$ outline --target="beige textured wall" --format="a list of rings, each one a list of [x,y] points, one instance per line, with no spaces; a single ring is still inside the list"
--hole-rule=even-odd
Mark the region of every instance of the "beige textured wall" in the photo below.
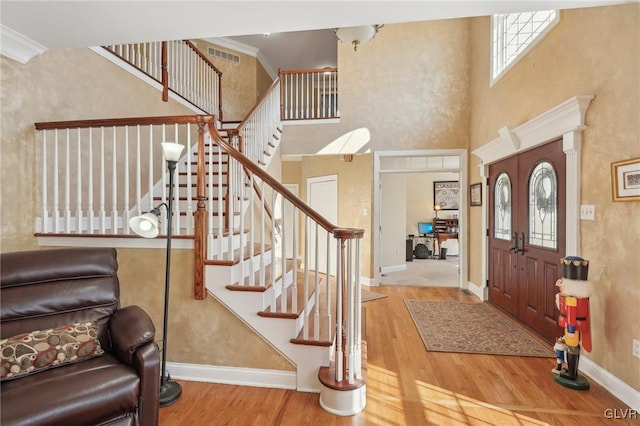
[[[87,49],[75,49],[46,52],[23,65],[1,56],[0,94],[1,120],[0,159],[2,166],[0,170],[0,250],[4,252],[38,248],[34,234],[34,222],[37,215],[35,141],[34,123],[59,120],[192,114],[189,110],[173,102],[161,102],[161,93]],[[193,263],[191,250],[174,250],[172,262],[171,319],[169,333],[169,361],[288,370],[294,369],[283,357],[211,297],[204,301],[193,300]],[[162,299],[164,280],[164,252],[159,250],[118,249],[123,305],[138,304],[150,311],[160,337],[162,326]],[[272,173],[278,174],[279,166],[272,167]]]
[[[337,174],[338,178],[338,221],[337,226],[347,228],[357,228],[364,229],[365,233],[361,243],[361,276],[371,277],[372,254],[371,249],[372,202],[373,198],[371,191],[373,179],[373,159],[371,154],[355,155],[352,162],[344,162],[341,155],[334,155],[310,157],[306,156],[302,158],[300,175],[299,198],[306,202],[307,198],[307,178]],[[364,209],[367,209],[367,215],[364,214]]]
[[[257,99],[257,72],[258,62],[255,57],[227,49],[208,42],[203,40],[195,40],[194,43],[198,48],[222,73],[222,83],[223,89],[222,93],[223,121],[241,121],[255,104]],[[219,58],[208,54],[208,47],[213,47],[219,50],[232,53],[239,56],[241,62],[237,63]]]
[[[350,46],[338,43],[338,54],[340,123],[332,125],[286,126],[283,139],[283,154],[315,153],[342,135],[359,128],[367,128],[371,135],[370,143],[358,151],[395,149],[466,148],[468,143],[470,110],[469,95],[469,21],[462,19],[400,24],[388,24],[378,33],[373,41],[362,46],[355,53]]]
[[[472,53],[472,96],[471,149],[475,149],[498,136],[498,129],[504,126],[516,126],[576,95],[591,94],[596,96],[587,113],[582,156],[581,193],[582,203],[596,205],[596,220],[581,222],[582,256],[590,261],[589,279],[594,282],[595,292],[590,301],[592,325],[593,351],[586,356],[634,388],[640,390],[640,362],[632,356],[632,338],[640,339],[640,323],[637,312],[640,305],[640,264],[636,247],[640,246],[640,202],[613,202],[611,194],[610,163],[616,161],[640,156],[640,4],[568,10],[562,12],[561,21],[537,47],[493,86],[489,87],[489,48],[490,18],[474,18],[471,27]],[[470,280],[479,285],[481,266],[479,262],[482,237],[473,231],[470,235]],[[480,209],[470,209],[470,229],[480,228]],[[473,155],[469,168],[471,183],[480,181],[476,159]]]
[[[256,61],[257,70],[256,75],[257,98],[260,99],[266,92],[272,84],[274,80],[271,77],[267,72],[259,61]]]

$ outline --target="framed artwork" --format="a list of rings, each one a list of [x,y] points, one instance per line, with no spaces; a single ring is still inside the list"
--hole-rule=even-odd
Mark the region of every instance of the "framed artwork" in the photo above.
[[[470,205],[473,206],[481,206],[482,204],[482,185],[481,183],[478,183],[470,185]]]
[[[612,189],[613,201],[627,201],[640,200],[640,158],[635,158],[633,159],[625,160],[611,163],[612,185]]]
[[[441,210],[459,210],[459,181],[434,181],[434,207],[437,203],[441,206]]]

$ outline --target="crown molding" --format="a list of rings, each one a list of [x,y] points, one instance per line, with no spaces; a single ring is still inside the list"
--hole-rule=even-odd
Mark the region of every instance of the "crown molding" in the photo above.
[[[0,30],[0,54],[19,62],[25,64],[34,57],[48,50],[48,48],[34,41],[23,35],[4,25],[1,25]]]

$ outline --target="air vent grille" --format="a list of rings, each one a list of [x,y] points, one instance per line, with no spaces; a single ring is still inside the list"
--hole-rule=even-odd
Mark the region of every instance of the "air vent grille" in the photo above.
[[[210,47],[208,49],[208,54],[222,59],[236,63],[240,63],[240,59],[239,56],[217,49]]]

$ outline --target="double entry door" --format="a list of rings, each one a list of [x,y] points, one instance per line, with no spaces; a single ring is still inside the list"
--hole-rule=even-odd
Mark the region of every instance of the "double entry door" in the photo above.
[[[566,168],[561,139],[490,165],[488,189],[489,203],[489,233],[488,237],[489,257],[488,274],[489,300],[550,342],[563,333],[556,323],[557,311],[555,304],[555,282],[560,276],[559,259],[565,256]]]

